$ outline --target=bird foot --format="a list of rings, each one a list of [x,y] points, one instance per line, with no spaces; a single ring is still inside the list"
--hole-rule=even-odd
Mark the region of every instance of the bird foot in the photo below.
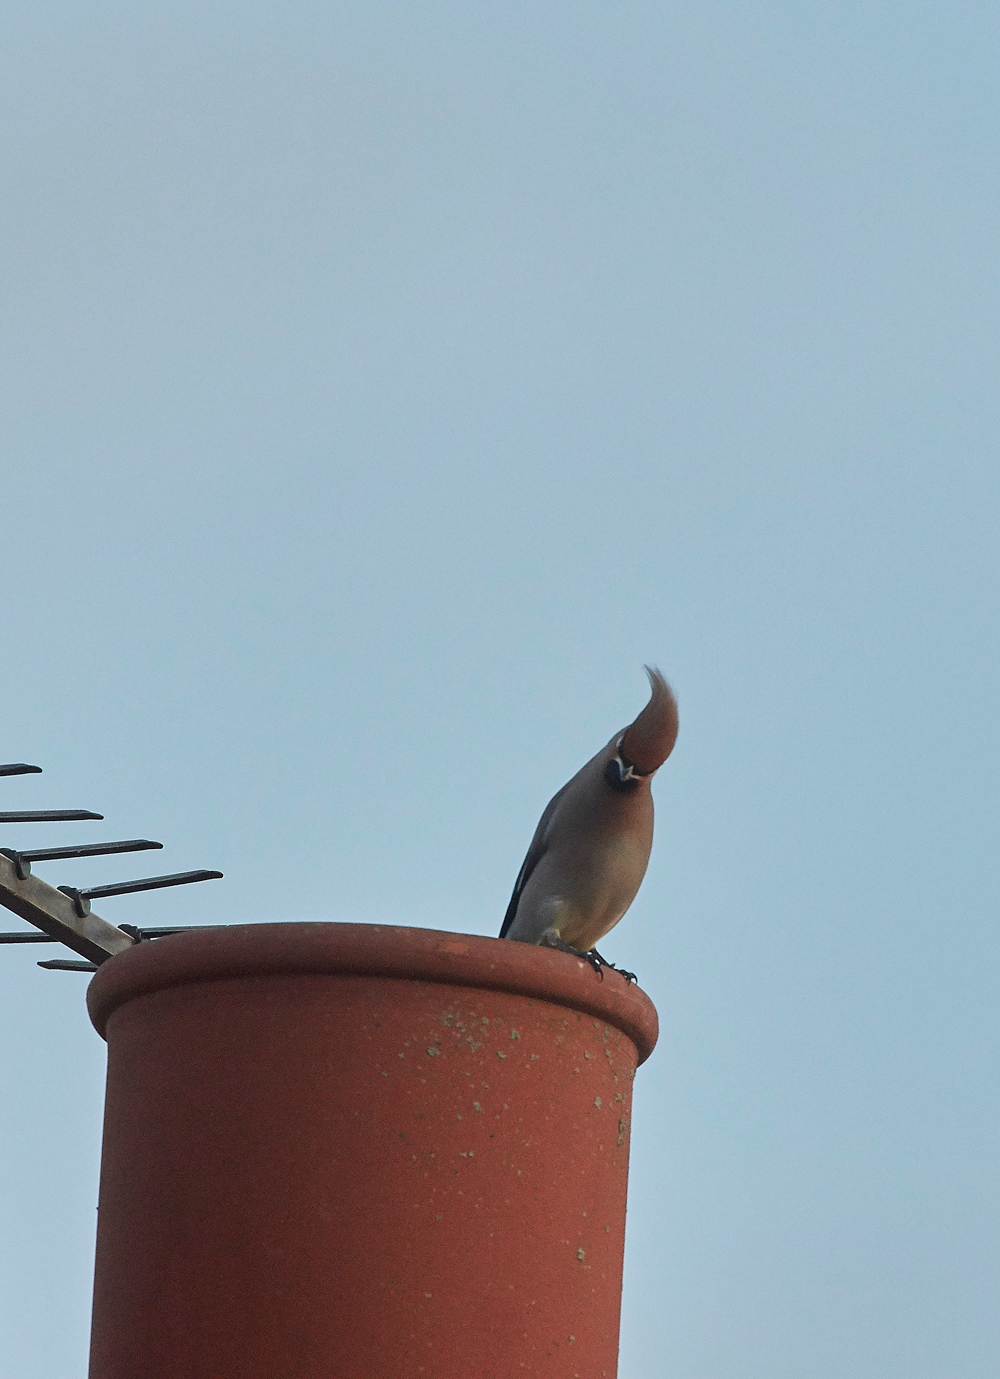
[[[579,950],[564,942],[554,930],[548,930],[541,940],[541,946],[552,947],[588,962],[603,980],[603,966],[608,965],[593,950],[587,951]]]
[[[588,956],[595,958],[603,965],[619,973],[626,980],[627,984],[637,982],[636,974],[619,968],[614,964],[605,960],[594,948]]]
[[[603,980],[603,969],[606,967],[618,973],[626,980],[627,984],[637,982],[636,974],[619,968],[614,964],[605,959],[594,949],[585,951],[574,948],[561,939],[553,928],[546,932],[541,941],[542,946],[552,947],[588,962]]]

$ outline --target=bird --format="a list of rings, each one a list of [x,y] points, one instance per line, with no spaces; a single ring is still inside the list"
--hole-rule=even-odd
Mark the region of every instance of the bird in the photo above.
[[[653,834],[652,777],[672,752],[678,733],[678,709],[672,690],[658,668],[646,666],[651,692],[648,703],[630,725],[616,734],[550,801],[541,817],[519,872],[499,937],[554,948],[585,958],[603,976],[602,967],[615,967],[596,952],[596,944],[618,923],[635,898],[647,869]],[[621,972],[631,982],[635,974]]]

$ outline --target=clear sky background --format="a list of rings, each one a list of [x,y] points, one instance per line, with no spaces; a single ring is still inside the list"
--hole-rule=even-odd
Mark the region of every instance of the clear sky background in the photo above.
[[[635,971],[661,1012],[661,1043],[637,1080],[622,1340],[622,1379],[995,1379],[998,1348],[997,512],[998,15],[995,6],[837,3],[278,3],[42,4],[6,13],[0,68],[0,583],[3,611],[1,760],[37,761],[45,775],[0,783],[1,808],[95,808],[106,823],[5,829],[5,846],[148,836],[165,842],[163,854],[40,867],[47,880],[80,885],[202,866],[224,870],[224,882],[102,903],[105,917],[134,924],[357,919],[495,934],[535,821],[550,795],[646,701],[643,661],[658,662],[678,690],[682,736],[656,783],[657,835],[647,882],[606,953]],[[45,948],[0,949],[2,1379],[68,1379],[85,1375],[105,1049],[84,1016],[85,977],[39,971]]]

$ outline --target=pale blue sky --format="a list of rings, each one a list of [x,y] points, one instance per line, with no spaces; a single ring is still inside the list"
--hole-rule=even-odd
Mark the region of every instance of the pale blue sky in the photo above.
[[[43,2],[5,19],[0,86],[0,414],[3,760],[38,761],[45,775],[0,783],[4,806],[97,808],[105,824],[5,830],[5,844],[151,836],[168,846],[149,858],[51,865],[46,879],[86,885],[159,870],[221,867],[224,882],[103,904],[108,919],[146,923],[342,918],[494,933],[544,802],[645,700],[644,660],[659,663],[678,689],[682,737],[656,784],[657,837],[647,882],[607,953],[636,972],[661,1011],[662,1041],[637,1081],[621,1379],[995,1379],[1000,1344],[997,1065],[997,271],[1000,17],[992,6],[735,3],[273,4],[94,7]],[[104,1049],[84,1018],[85,978],[37,970],[41,949],[2,949],[2,1379],[67,1379],[85,1374]]]

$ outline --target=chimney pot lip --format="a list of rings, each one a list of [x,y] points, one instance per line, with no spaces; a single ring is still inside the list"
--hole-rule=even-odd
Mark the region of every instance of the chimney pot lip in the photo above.
[[[318,921],[247,924],[191,930],[133,946],[103,963],[89,985],[87,1000],[92,1023],[104,1039],[109,1017],[125,1003],[156,992],[192,983],[274,976],[336,976],[413,981],[502,991],[554,1004],[600,1020],[620,1030],[635,1044],[640,1064],[650,1056],[658,1036],[658,1014],[647,994],[610,968],[600,978],[586,962],[559,951],[505,939],[404,926]]]

